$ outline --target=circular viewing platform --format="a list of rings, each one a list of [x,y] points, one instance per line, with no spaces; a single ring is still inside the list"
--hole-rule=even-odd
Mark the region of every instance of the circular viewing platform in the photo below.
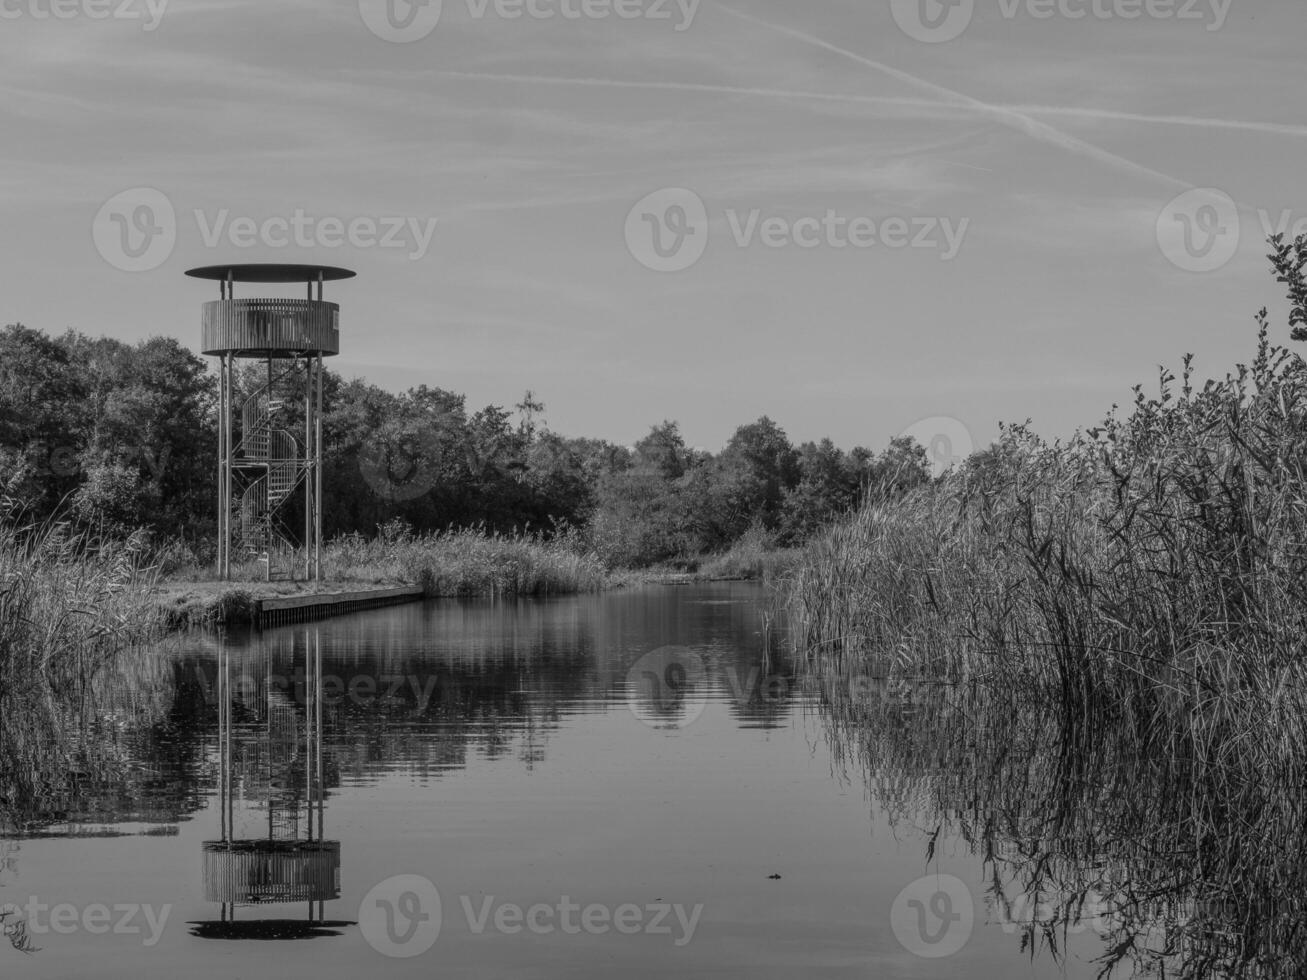
[[[340,843],[336,841],[296,841],[236,840],[232,841],[208,841],[203,844],[204,863],[203,876],[205,900],[210,902],[250,904],[336,900],[340,893]]]
[[[339,308],[337,304],[318,300],[249,298],[209,301],[202,305],[202,352],[208,355],[234,354],[241,356],[291,357],[309,355],[333,356],[339,353]]]
[[[279,284],[284,283],[310,283],[338,281],[355,277],[355,272],[339,267],[302,264],[258,263],[198,267],[185,272],[188,277],[223,282]]]

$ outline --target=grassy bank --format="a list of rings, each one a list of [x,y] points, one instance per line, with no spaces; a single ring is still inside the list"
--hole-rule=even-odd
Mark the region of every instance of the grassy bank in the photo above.
[[[720,581],[757,581],[765,583],[775,582],[798,563],[802,555],[801,549],[779,547],[770,535],[760,529],[751,529],[724,552],[686,559],[674,564],[662,564],[647,568],[619,570],[614,573],[616,581],[624,585],[659,584],[683,584]]]
[[[477,529],[418,535],[401,526],[388,526],[372,539],[354,535],[335,539],[323,549],[321,583],[265,582],[265,567],[256,561],[233,566],[231,582],[215,582],[211,566],[192,563],[164,565],[159,592],[169,615],[179,626],[249,621],[257,599],[275,595],[356,590],[411,585],[421,586],[429,597],[489,597],[558,595],[597,591],[617,583],[595,556],[586,552],[570,534],[556,536],[487,534]]]
[[[864,511],[812,544],[782,593],[798,642],[824,664],[876,675],[990,682],[1060,706],[1068,724],[1109,723],[1148,733],[1152,752],[1225,759],[1272,778],[1282,760],[1307,755],[1307,668],[1303,655],[1307,605],[1307,378],[1301,358],[1267,344],[1265,319],[1253,364],[1195,389],[1187,360],[1180,380],[1164,372],[1157,396],[1138,395],[1129,413],[1065,443],[1046,444],[1021,427],[1007,428],[1000,444],[940,481]]]
[[[164,563],[158,589],[169,620],[178,626],[199,626],[250,621],[256,601],[269,596],[419,585],[429,597],[484,597],[566,595],[653,583],[735,580],[774,580],[791,567],[801,554],[798,550],[777,549],[762,535],[748,534],[728,551],[683,568],[608,569],[575,532],[552,536],[487,534],[475,529],[417,536],[401,526],[383,527],[373,539],[355,535],[335,539],[323,551],[323,584],[265,581],[265,567],[255,561],[233,567],[232,582],[214,582],[212,568],[192,562]]]
[[[770,582],[777,579],[797,563],[801,554],[799,549],[779,548],[769,534],[755,528],[747,532],[724,553],[707,557],[700,563],[696,573],[697,577],[704,580],[743,579]]]

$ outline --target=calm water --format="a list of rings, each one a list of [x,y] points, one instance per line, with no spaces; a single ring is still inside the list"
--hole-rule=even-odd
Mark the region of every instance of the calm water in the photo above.
[[[23,907],[5,925],[27,924],[31,954],[0,944],[0,976],[366,977],[370,975],[536,977],[1090,977],[1110,931],[1097,919],[1041,937],[1049,911],[1021,901],[1004,911],[995,894],[1014,895],[1029,856],[984,854],[993,840],[974,828],[979,746],[950,746],[908,697],[859,736],[842,730],[839,706],[849,689],[801,673],[770,643],[758,589],[726,583],[544,601],[431,602],[261,633],[186,639],[104,682],[84,706],[33,705],[30,718],[9,718],[11,831],[0,839],[0,900]],[[283,874],[300,899],[225,907],[214,888],[276,889],[272,878],[205,880],[206,855],[205,842],[319,834],[339,844],[338,887],[328,847]],[[223,810],[220,720],[229,737],[230,824]],[[339,895],[314,906],[301,898],[315,886]],[[321,807],[308,807],[321,759]],[[320,753],[308,754],[312,735],[321,707]]]

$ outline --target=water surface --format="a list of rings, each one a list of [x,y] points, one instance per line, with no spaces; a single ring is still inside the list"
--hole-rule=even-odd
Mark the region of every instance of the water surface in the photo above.
[[[891,697],[870,680],[832,682],[799,669],[776,642],[757,586],[718,583],[546,600],[427,602],[267,632],[188,637],[107,677],[83,703],[34,706],[20,731],[6,729],[23,795],[10,793],[0,845],[0,900],[23,907],[5,922],[28,924],[28,953],[0,945],[0,976],[240,976],[767,977],[1091,977],[1112,936],[1108,920],[1058,916],[1031,899],[1006,908],[994,896],[1015,894],[1030,856],[987,853],[994,841],[968,822],[968,805],[985,812],[979,782],[941,799],[951,773],[975,773],[979,746],[956,745],[907,697],[850,736],[843,704]],[[339,843],[338,896],[322,901],[225,905],[206,899],[205,842],[313,834]],[[223,700],[230,706],[231,826],[222,811],[219,725]],[[309,808],[319,758],[305,751],[320,712],[322,806]],[[58,924],[31,902],[65,910]]]

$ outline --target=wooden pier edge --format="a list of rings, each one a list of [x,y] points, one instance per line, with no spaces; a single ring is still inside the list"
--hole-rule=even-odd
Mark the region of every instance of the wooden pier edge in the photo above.
[[[256,601],[254,613],[254,626],[259,629],[297,623],[421,600],[425,595],[421,586],[407,586],[397,588],[262,598]]]

